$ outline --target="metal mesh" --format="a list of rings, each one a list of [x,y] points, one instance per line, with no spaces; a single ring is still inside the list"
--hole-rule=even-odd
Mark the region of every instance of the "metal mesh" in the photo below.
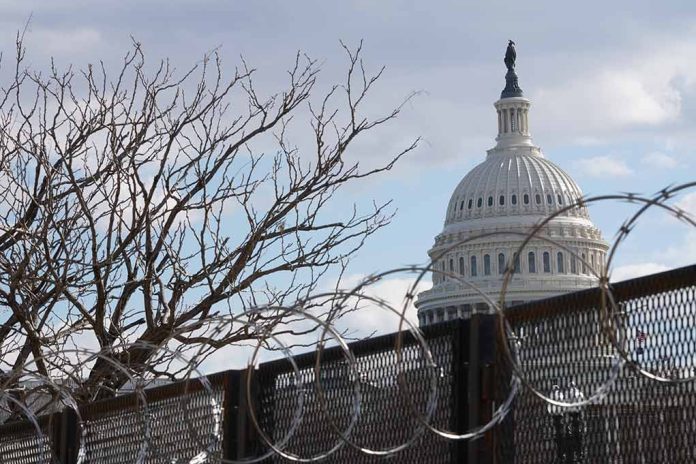
[[[153,400],[148,399],[146,411],[130,399],[130,405],[103,413],[95,406],[89,415],[89,419],[84,420],[86,463],[115,464],[128,464],[138,462],[141,457],[148,463],[188,463],[192,458],[209,456],[213,458],[219,458],[221,451],[221,429],[223,392],[222,385],[213,388],[213,399],[207,390]]]
[[[350,436],[356,446],[377,450],[391,449],[409,441],[420,425],[412,410],[424,415],[431,390],[431,370],[425,367],[420,346],[409,340],[403,350],[403,360],[400,366],[394,353],[394,336],[387,336],[354,345],[360,379],[360,414]],[[320,374],[322,387],[327,394],[324,408],[316,392],[314,365],[314,355],[297,358],[301,369],[301,388],[304,399],[302,421],[283,451],[307,458],[325,453],[341,440],[327,417],[327,412],[332,417],[336,428],[343,431],[347,428],[354,413],[354,377],[344,360],[334,351],[327,350],[322,356]],[[261,375],[262,383],[259,409],[264,429],[274,440],[282,440],[290,429],[297,406],[298,396],[295,373],[286,361],[262,366]],[[428,342],[435,361],[439,368],[437,374],[437,407],[433,414],[432,425],[449,430],[453,421],[453,349],[454,324],[445,333],[429,337]],[[451,463],[454,444],[425,431],[413,444],[396,456],[399,463]],[[382,461],[382,458],[365,454],[346,444],[342,449],[330,455],[325,462],[362,463]],[[402,375],[409,390],[404,394],[399,387],[396,375]],[[283,462],[283,458],[275,457],[274,462]],[[411,405],[405,395],[411,399]]]
[[[45,463],[47,464],[51,462],[51,450],[49,434],[43,429],[44,436],[39,435],[34,427],[27,423],[17,427],[7,425],[0,428],[0,463],[5,464],[30,464]]]
[[[594,404],[583,407],[560,408],[550,405],[524,387],[499,434],[504,442],[500,454],[504,463],[535,463],[576,462],[649,463],[696,462],[696,390],[693,382],[668,383],[646,378],[626,364],[607,395]],[[601,295],[596,289],[511,308],[510,319],[514,330],[519,336],[520,356],[519,367],[530,384],[548,397],[566,400],[574,395],[588,396],[608,379],[609,368],[617,354],[600,328],[599,305]],[[613,288],[618,310],[611,313],[609,329],[616,335],[615,343],[624,349],[628,361],[650,373],[675,381],[693,376],[695,364],[696,266],[619,284]]]
[[[50,414],[57,409],[51,405],[60,405],[51,395],[31,384],[27,383],[21,392],[6,391],[0,400],[0,423],[6,422],[12,417],[17,415],[24,416],[27,411],[21,411],[15,401],[10,401],[10,398],[17,398],[28,409],[32,411],[43,411],[43,416],[35,417],[36,423],[27,420],[19,421],[15,420],[0,425],[0,464],[9,463],[52,463],[55,445],[54,440],[54,434],[60,425],[60,414]]]
[[[210,463],[221,456],[223,444],[223,400],[225,393],[225,375],[216,374],[208,377],[212,387],[212,395],[197,382],[173,384],[146,391],[147,405],[145,410],[135,394],[131,394],[87,405],[80,409],[83,424],[81,432],[70,411],[65,411],[73,420],[72,425],[62,419],[62,414],[40,417],[39,421],[44,437],[38,435],[32,423],[25,421],[0,426],[0,463],[34,464],[58,461],[67,463],[76,461],[78,448],[82,447],[84,463],[115,464],[130,464],[135,462],[158,463],[189,463],[194,458],[207,458]],[[63,448],[58,454],[50,454],[53,436],[61,443],[52,443]]]
[[[439,463],[462,462],[497,463],[696,463],[696,349],[696,265],[614,285],[611,290],[617,306],[604,318],[600,309],[601,293],[594,289],[507,308],[508,320],[514,332],[518,366],[525,382],[503,422],[479,439],[469,442],[447,441],[428,431],[391,459],[400,463]],[[327,397],[323,407],[317,396],[314,352],[294,358],[300,370],[299,385],[287,359],[263,364],[254,378],[253,403],[262,428],[274,441],[282,439],[291,427],[300,397],[304,400],[300,423],[283,450],[303,458],[324,454],[340,441],[326,413],[340,430],[347,428],[355,409],[354,384],[360,382],[360,413],[350,437],[357,446],[383,451],[408,442],[420,425],[410,407],[424,415],[430,392],[431,372],[436,375],[437,405],[431,422],[434,427],[459,433],[490,420],[493,411],[506,399],[512,373],[496,337],[494,316],[475,315],[471,321],[448,322],[424,329],[437,369],[426,368],[420,346],[406,336],[400,365],[394,351],[394,334],[351,344],[357,363],[353,371],[337,348],[328,348],[322,355],[319,381]],[[267,447],[249,422],[241,370],[208,376],[214,391],[212,398],[203,387],[183,389],[181,383],[147,390],[147,415],[133,394],[83,406],[85,463],[114,464],[137,462],[140,453],[147,463],[185,463],[198,456],[201,462],[216,462],[224,451],[228,457],[259,456]],[[38,419],[46,437],[40,439],[29,421],[0,425],[0,463],[48,463],[51,447],[63,463],[73,463],[80,430],[64,413]],[[534,394],[571,402],[590,397],[611,379],[610,373],[617,356],[616,344],[623,350],[627,362],[607,393],[590,405],[570,407],[553,406]],[[383,461],[346,445],[325,461],[334,463],[365,463]],[[613,345],[608,341],[607,332],[617,337]],[[283,458],[275,455],[267,461],[283,462]],[[408,386],[400,389],[398,377]]]

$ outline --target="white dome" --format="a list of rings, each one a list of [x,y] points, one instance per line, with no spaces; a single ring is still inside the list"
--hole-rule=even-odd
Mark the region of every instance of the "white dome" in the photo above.
[[[447,212],[445,223],[447,225],[480,218],[507,217],[518,215],[532,215],[547,216],[582,197],[582,191],[572,178],[563,170],[544,157],[537,148],[521,149],[489,154],[486,160],[475,167],[464,177],[452,194]],[[565,215],[588,218],[587,211],[583,209],[573,209]]]
[[[458,274],[496,302],[501,287],[503,274],[507,268],[514,265],[515,273],[506,293],[506,304],[534,300],[590,287],[597,284],[593,271],[603,264],[608,247],[599,230],[592,222],[585,207],[569,209],[551,219],[520,252],[520,247],[529,231],[543,219],[581,198],[583,193],[576,182],[564,171],[546,158],[532,140],[529,130],[530,101],[522,96],[517,86],[511,97],[504,96],[494,104],[498,114],[498,133],[496,146],[488,152],[486,159],[470,171],[455,188],[446,211],[444,228],[428,253],[437,272],[432,274],[433,288],[420,293],[416,302],[420,324],[424,325],[455,318],[465,318],[475,312],[492,311],[478,292],[446,275]]]

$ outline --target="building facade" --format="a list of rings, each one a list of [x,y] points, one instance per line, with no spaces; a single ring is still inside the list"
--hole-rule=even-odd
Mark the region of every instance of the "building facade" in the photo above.
[[[596,278],[591,268],[599,269],[604,262],[608,247],[599,230],[592,222],[585,206],[574,207],[553,218],[520,250],[521,245],[534,226],[582,197],[581,189],[571,176],[548,159],[534,143],[530,131],[530,100],[524,97],[515,72],[515,50],[511,41],[505,59],[508,69],[505,88],[494,105],[497,113],[498,133],[495,146],[487,152],[485,160],[472,169],[455,188],[446,211],[444,228],[428,253],[436,271],[432,275],[432,288],[419,294],[416,304],[420,326],[457,318],[467,318],[474,312],[488,313],[492,311],[479,292],[451,276],[457,274],[497,302],[506,268],[511,265],[515,271],[506,292],[505,305],[514,304],[579,290],[596,285]]]

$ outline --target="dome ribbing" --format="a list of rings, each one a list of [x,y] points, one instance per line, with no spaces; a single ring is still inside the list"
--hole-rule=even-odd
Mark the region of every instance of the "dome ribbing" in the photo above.
[[[582,197],[582,192],[578,185],[567,173],[550,161],[538,154],[510,152],[489,157],[470,171],[461,181],[452,194],[445,223],[447,225],[472,219],[501,216],[530,215],[546,216],[553,213],[574,201]],[[586,210],[575,208],[566,214],[580,217],[587,217]]]

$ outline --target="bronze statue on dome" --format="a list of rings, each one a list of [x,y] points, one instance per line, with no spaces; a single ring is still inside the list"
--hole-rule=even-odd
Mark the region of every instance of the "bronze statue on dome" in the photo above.
[[[505,55],[504,62],[508,70],[514,71],[516,58],[515,41],[509,40]]]
[[[522,97],[523,93],[518,83],[518,78],[515,72],[516,53],[515,46],[515,41],[509,40],[505,55],[504,62],[507,68],[507,72],[505,77],[506,81],[506,85],[501,94],[501,98]]]

